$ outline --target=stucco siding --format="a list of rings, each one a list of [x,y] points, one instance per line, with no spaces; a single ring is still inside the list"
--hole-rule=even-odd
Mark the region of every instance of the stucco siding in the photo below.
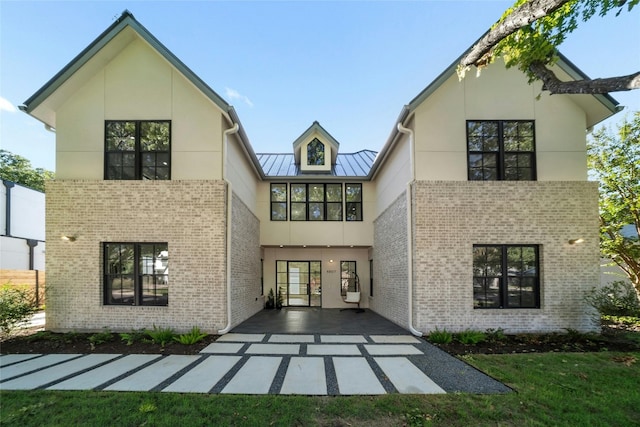
[[[583,301],[585,292],[599,283],[598,196],[597,182],[429,182],[421,181],[414,184],[414,308],[416,329],[428,332],[437,328],[450,330],[501,328],[509,332],[561,331],[567,328],[590,332],[597,328],[588,306]],[[537,309],[473,309],[472,252],[473,244],[540,244],[541,307]],[[571,245],[567,241],[578,238],[586,239],[583,244]]]
[[[89,181],[66,180],[47,182],[47,259],[47,329],[63,331],[99,330],[105,327],[115,331],[157,327],[170,327],[177,331],[186,331],[195,325],[212,334],[226,324],[225,294],[226,290],[226,248],[225,244],[226,224],[226,184],[221,181]],[[169,302],[167,307],[117,306],[103,304],[103,242],[167,242],[169,253]],[[62,235],[75,236],[76,241],[62,241]]]

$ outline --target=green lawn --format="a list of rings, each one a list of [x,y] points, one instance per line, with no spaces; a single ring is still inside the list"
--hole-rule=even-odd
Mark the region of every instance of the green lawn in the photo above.
[[[33,426],[59,426],[80,425],[103,426],[208,426],[221,425],[258,426],[267,425],[282,426],[309,425],[332,426],[409,426],[432,425],[459,426],[497,425],[504,426],[640,426],[640,353],[562,353],[495,355],[477,355],[465,360],[512,387],[516,392],[504,395],[473,395],[469,394],[357,396],[344,397],[268,396],[240,396],[155,393],[12,391],[0,392],[0,425]]]

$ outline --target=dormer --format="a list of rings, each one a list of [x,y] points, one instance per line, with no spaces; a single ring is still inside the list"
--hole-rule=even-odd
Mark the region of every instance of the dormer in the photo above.
[[[315,120],[312,125],[299,137],[294,141],[293,146],[295,162],[302,174],[329,174],[336,163],[339,146],[339,143]]]

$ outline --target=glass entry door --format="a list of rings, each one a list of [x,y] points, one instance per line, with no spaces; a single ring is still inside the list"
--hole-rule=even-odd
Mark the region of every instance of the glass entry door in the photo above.
[[[321,261],[277,261],[277,286],[282,296],[284,306],[321,306]]]

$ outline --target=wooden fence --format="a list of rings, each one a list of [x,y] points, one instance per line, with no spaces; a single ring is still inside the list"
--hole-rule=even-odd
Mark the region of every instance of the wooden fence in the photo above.
[[[33,294],[34,300],[37,306],[41,306],[45,304],[45,296],[46,278],[45,271],[33,270],[0,270],[0,286],[6,286],[26,289]]]

